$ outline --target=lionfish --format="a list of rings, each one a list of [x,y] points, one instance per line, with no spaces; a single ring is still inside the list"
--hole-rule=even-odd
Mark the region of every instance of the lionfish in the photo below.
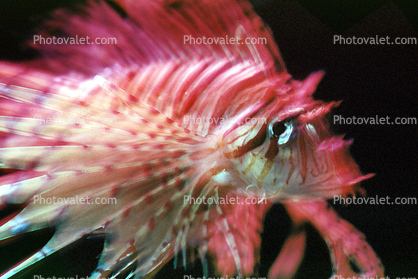
[[[48,227],[57,227],[54,235],[42,249],[5,272],[0,278],[8,278],[86,235],[101,230],[105,235],[105,244],[97,268],[89,278],[115,277],[125,272],[129,278],[152,277],[163,264],[178,255],[185,265],[189,251],[194,250],[204,263],[202,272],[207,276],[207,258],[212,257],[218,275],[250,275],[259,259],[263,217],[273,203],[283,203],[295,226],[269,272],[269,278],[289,278],[295,275],[304,255],[306,236],[303,224],[311,223],[325,240],[329,248],[334,275],[353,275],[383,276],[383,266],[361,233],[335,213],[326,200],[336,195],[347,195],[362,192],[358,182],[372,175],[362,175],[348,151],[350,142],[330,133],[325,116],[338,102],[325,103],[311,98],[323,75],[322,71],[313,73],[303,81],[293,80],[286,69],[270,30],[255,13],[249,3],[239,0],[152,0],[116,0],[117,4],[125,13],[119,12],[103,1],[91,1],[78,12],[57,10],[38,32],[45,38],[90,38],[90,43],[31,44],[41,54],[36,59],[17,63],[1,62],[0,67],[0,156],[1,168],[14,170],[0,178],[0,207],[15,204],[24,206],[19,213],[3,220],[0,229],[0,240]],[[94,38],[116,38],[116,44],[96,44]],[[95,203],[106,198],[115,198],[115,204]],[[70,203],[69,198],[82,198],[84,202]],[[263,38],[264,43],[253,43],[256,38]],[[219,202],[223,197],[237,202]]]

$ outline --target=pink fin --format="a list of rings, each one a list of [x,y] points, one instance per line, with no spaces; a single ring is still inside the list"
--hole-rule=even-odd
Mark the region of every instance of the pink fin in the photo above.
[[[273,279],[290,279],[294,277],[298,268],[302,261],[305,252],[306,242],[306,233],[304,230],[300,230],[296,231],[294,230],[290,236],[286,239],[278,257],[277,258],[270,269],[268,278]]]
[[[300,203],[286,202],[285,206],[292,218],[303,221],[310,222],[318,231],[326,241],[330,251],[333,267],[333,275],[350,276],[350,275],[361,276],[366,276],[369,278],[380,277],[384,277],[384,269],[381,262],[365,239],[364,235],[357,230],[354,226],[340,218],[330,206],[324,201],[318,201],[316,202],[310,202]],[[361,270],[360,274],[355,273],[350,266],[350,262],[354,262]]]
[[[270,203],[261,203],[259,204],[237,204],[233,206],[220,205],[218,211],[218,216],[211,221],[208,226],[209,237],[208,246],[208,251],[216,257],[217,269],[221,275],[230,277],[237,273],[242,276],[253,274],[255,264],[259,261],[261,241],[260,233],[262,232],[262,222],[264,215],[270,207]],[[229,197],[240,198],[242,202],[247,197],[238,195],[237,196],[228,195]]]

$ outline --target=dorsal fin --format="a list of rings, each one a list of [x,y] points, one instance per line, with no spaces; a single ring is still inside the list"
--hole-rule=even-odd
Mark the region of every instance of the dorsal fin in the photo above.
[[[287,76],[284,64],[269,29],[253,11],[250,4],[245,1],[194,1],[190,0],[176,1],[142,1],[117,1],[129,16],[125,19],[104,3],[92,1],[82,15],[75,15],[63,10],[55,12],[51,21],[47,22],[37,35],[38,41],[31,44],[42,53],[40,59],[26,63],[26,67],[18,66],[8,63],[0,63],[0,78],[5,77],[5,84],[33,88],[41,91],[76,96],[89,104],[102,103],[103,95],[94,82],[94,76],[99,75],[181,124],[185,116],[199,115],[206,118],[235,117],[225,104],[232,102],[238,107],[249,106],[241,100],[251,90],[252,102],[262,99],[262,83],[266,81],[266,77]],[[90,38],[90,44],[41,44],[41,40],[51,39],[53,36],[69,38]],[[215,125],[189,124],[186,127],[202,135],[207,134]],[[189,42],[185,38],[193,38],[197,40],[210,39],[210,43]],[[95,44],[95,38],[106,38],[106,44]],[[109,101],[105,106],[113,110],[115,102]],[[257,39],[260,43],[245,42],[245,39]],[[232,38],[236,43],[229,43]]]

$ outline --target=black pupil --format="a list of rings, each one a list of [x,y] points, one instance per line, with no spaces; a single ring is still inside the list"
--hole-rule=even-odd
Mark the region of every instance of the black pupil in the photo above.
[[[274,136],[278,137],[286,131],[286,127],[284,122],[281,121],[279,122],[274,123],[272,127],[272,131]]]

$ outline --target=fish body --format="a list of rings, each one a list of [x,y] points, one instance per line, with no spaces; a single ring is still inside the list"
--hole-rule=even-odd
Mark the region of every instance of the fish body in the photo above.
[[[132,269],[129,278],[150,276],[175,255],[181,255],[181,263],[186,266],[188,246],[198,252],[207,274],[206,257],[214,257],[217,272],[224,275],[252,274],[259,255],[263,217],[273,202],[283,202],[297,228],[308,222],[315,226],[329,245],[336,275],[355,274],[349,265],[354,261],[365,276],[383,275],[383,267],[363,236],[348,223],[340,219],[324,201],[336,195],[346,195],[361,191],[358,182],[371,176],[363,176],[348,151],[349,142],[329,133],[325,117],[336,102],[326,104],[311,97],[323,75],[322,71],[313,74],[303,81],[294,81],[288,73],[268,28],[245,1],[121,1],[117,2],[128,15],[124,18],[104,2],[90,2],[79,15],[59,10],[38,34],[44,37],[116,38],[115,44],[34,44],[41,54],[38,59],[22,63],[0,62],[0,153],[1,167],[15,170],[0,178],[0,205],[25,204],[24,208],[13,218],[4,221],[0,229],[0,239],[6,240],[17,235],[51,226],[56,226],[56,232],[44,248],[2,275],[5,279],[95,231],[103,231],[107,238],[97,269],[89,278],[117,275]],[[294,275],[303,257],[306,237],[303,230],[296,229],[289,237],[270,273],[271,278],[288,278]],[[221,44],[189,43],[190,38],[234,38],[241,43]],[[264,38],[263,44],[251,43],[253,38]],[[71,204],[72,198],[85,201]]]

